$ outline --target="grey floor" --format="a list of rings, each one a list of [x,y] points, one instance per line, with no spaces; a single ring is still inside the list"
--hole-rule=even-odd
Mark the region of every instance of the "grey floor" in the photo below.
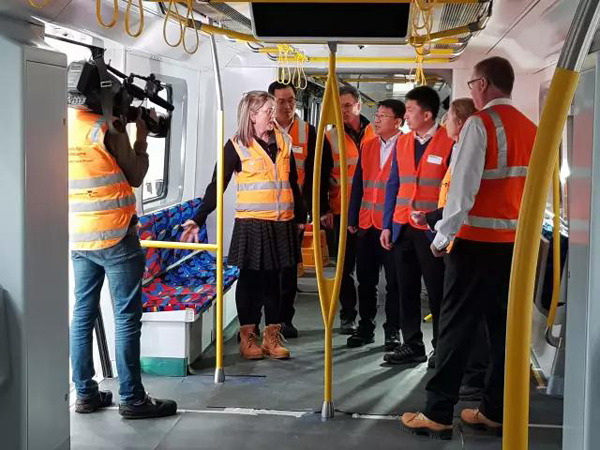
[[[394,448],[428,450],[463,449],[482,450],[501,449],[501,439],[463,429],[456,423],[453,441],[440,442],[408,435],[401,431],[396,416],[405,411],[417,410],[423,407],[424,387],[429,375],[425,364],[404,368],[390,367],[383,364],[383,334],[380,328],[375,344],[359,349],[346,349],[344,336],[334,335],[334,392],[336,417],[326,422],[321,422],[319,412],[322,401],[323,367],[323,333],[318,299],[315,294],[305,293],[298,296],[295,322],[300,331],[300,339],[288,342],[293,358],[287,361],[244,361],[239,357],[236,339],[228,341],[225,347],[226,384],[213,385],[212,359],[208,356],[193,367],[194,374],[184,378],[144,377],[145,388],[154,396],[176,399],[181,410],[177,416],[161,420],[125,421],[112,409],[85,416],[71,414],[72,449],[250,449],[276,448],[287,449],[387,449]],[[530,450],[561,449],[562,401],[542,394],[532,387],[531,402]],[[102,382],[102,388],[118,392],[116,380]],[[306,291],[314,290],[314,282],[301,282],[300,288]],[[425,335],[430,336],[430,325],[426,324],[424,328]]]

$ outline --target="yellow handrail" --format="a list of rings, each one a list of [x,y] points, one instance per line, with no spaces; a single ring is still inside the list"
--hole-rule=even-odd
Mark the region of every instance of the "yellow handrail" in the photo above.
[[[322,418],[328,419],[334,417],[333,392],[332,331],[340,288],[345,256],[348,202],[348,179],[344,129],[339,98],[339,92],[336,74],[336,45],[330,43],[329,71],[322,106],[321,118],[319,122],[315,152],[314,173],[321,173],[321,167],[326,125],[331,124],[336,125],[341,171],[341,205],[340,228],[335,278],[330,280],[324,275],[321,245],[314,245],[315,263],[320,304],[325,332],[325,341],[324,398],[322,410]],[[318,237],[320,233],[320,186],[319,177],[313,177],[313,235]]]
[[[547,190],[557,160],[558,150],[567,116],[579,81],[579,75],[585,55],[589,52],[593,36],[600,20],[600,0],[580,0],[554,74],[542,114],[530,162],[522,200],[511,272],[507,321],[506,359],[503,432],[503,450],[528,450],[529,394],[530,383],[529,372],[533,297],[537,258]]]
[[[105,23],[102,17],[101,8],[101,4],[102,0],[96,0],[96,15],[98,23],[103,27],[108,29],[112,28],[116,25],[119,15],[118,0],[113,0],[113,15],[111,20],[109,23]]]
[[[387,57],[389,58],[381,57],[337,57],[337,63],[372,63],[409,64],[414,63],[414,57]],[[442,64],[451,62],[451,58],[425,58],[422,62],[430,64]],[[329,58],[323,57],[310,57],[308,62],[327,62]]]
[[[138,26],[138,30],[135,32],[131,32],[131,8],[134,0],[129,0],[126,8],[125,17],[125,29],[127,34],[132,37],[135,38],[139,37],[142,33],[144,29],[145,20],[144,17],[144,13],[143,0],[138,0],[138,6],[140,17],[140,21]]]
[[[170,241],[140,240],[142,248],[151,248],[174,249],[183,250],[206,251],[217,251],[217,244],[195,243],[176,242]]]
[[[253,0],[254,3],[365,3],[365,0]],[[436,4],[468,4],[481,3],[481,0],[436,0]],[[388,4],[395,3],[412,3],[416,0],[369,0],[370,3],[384,3]],[[247,3],[247,0],[210,0],[211,3]]]

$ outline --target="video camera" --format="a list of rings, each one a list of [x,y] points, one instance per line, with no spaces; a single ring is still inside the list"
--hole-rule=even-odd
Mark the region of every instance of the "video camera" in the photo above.
[[[131,74],[127,76],[104,62],[97,59],[92,60],[72,62],[68,68],[68,106],[73,108],[86,110],[96,114],[112,116],[118,118],[124,123],[135,122],[140,114],[147,127],[150,136],[162,138],[167,137],[171,123],[171,113],[174,109],[173,105],[157,94],[165,88],[153,73],[147,77]],[[152,117],[149,109],[141,106],[131,106],[135,99],[142,101],[146,99],[168,111],[169,115],[158,115],[157,119]],[[135,78],[145,81],[145,88],[143,89],[134,83]],[[108,106],[113,112],[104,111]],[[105,76],[101,76],[102,70]]]

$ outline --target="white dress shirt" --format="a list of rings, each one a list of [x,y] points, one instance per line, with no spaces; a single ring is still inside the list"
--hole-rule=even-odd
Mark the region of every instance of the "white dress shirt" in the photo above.
[[[380,137],[380,169],[382,169],[386,163],[392,152],[396,144],[397,140],[401,133],[400,132],[390,138],[386,141]]]
[[[416,140],[422,145],[429,141],[435,134],[437,130],[439,124],[435,123],[434,124],[427,132],[423,137],[419,136],[415,131],[414,135]]]
[[[487,143],[487,133],[481,118],[474,116],[467,120],[460,133],[457,147],[451,163],[452,176],[446,204],[443,211],[443,218],[434,225],[437,233],[432,244],[439,250],[446,248],[456,235],[466,220],[474,204],[476,195],[479,191],[485,163]],[[500,98],[491,101],[485,105],[484,110],[497,105],[512,105],[511,100],[507,98]]]

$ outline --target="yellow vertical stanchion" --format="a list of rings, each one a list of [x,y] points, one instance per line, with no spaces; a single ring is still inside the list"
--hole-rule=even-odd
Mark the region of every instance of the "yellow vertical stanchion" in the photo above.
[[[214,383],[223,383],[225,379],[223,364],[223,270],[223,220],[224,186],[224,167],[223,163],[224,155],[224,117],[222,83],[220,73],[216,43],[214,35],[210,34],[210,39],[216,90],[217,110],[217,220],[217,249],[216,253],[217,265],[216,269],[217,273],[217,287],[216,318],[215,322],[216,334],[216,350]],[[209,24],[212,25],[212,20],[209,20]]]
[[[503,450],[528,450],[530,348],[533,296],[537,258],[547,190],[556,161],[563,128],[576,90],[583,61],[588,52],[600,18],[600,0],[581,0],[579,4],[561,53],[542,114],[530,162],[522,200],[511,272],[507,321],[506,361],[503,429]]]
[[[321,415],[323,419],[334,418],[333,390],[332,331],[340,288],[345,256],[348,201],[348,180],[344,129],[339,98],[339,92],[336,74],[336,59],[337,44],[329,43],[330,52],[329,59],[329,70],[322,107],[322,112],[318,129],[315,153],[314,173],[319,174],[321,170],[323,147],[326,125],[331,124],[336,125],[341,171],[341,207],[340,230],[335,278],[331,279],[326,278],[324,274],[320,241],[320,176],[313,176],[313,232],[317,243],[314,247],[315,259],[315,267],[317,278],[319,297],[325,333],[324,350],[324,398]]]

